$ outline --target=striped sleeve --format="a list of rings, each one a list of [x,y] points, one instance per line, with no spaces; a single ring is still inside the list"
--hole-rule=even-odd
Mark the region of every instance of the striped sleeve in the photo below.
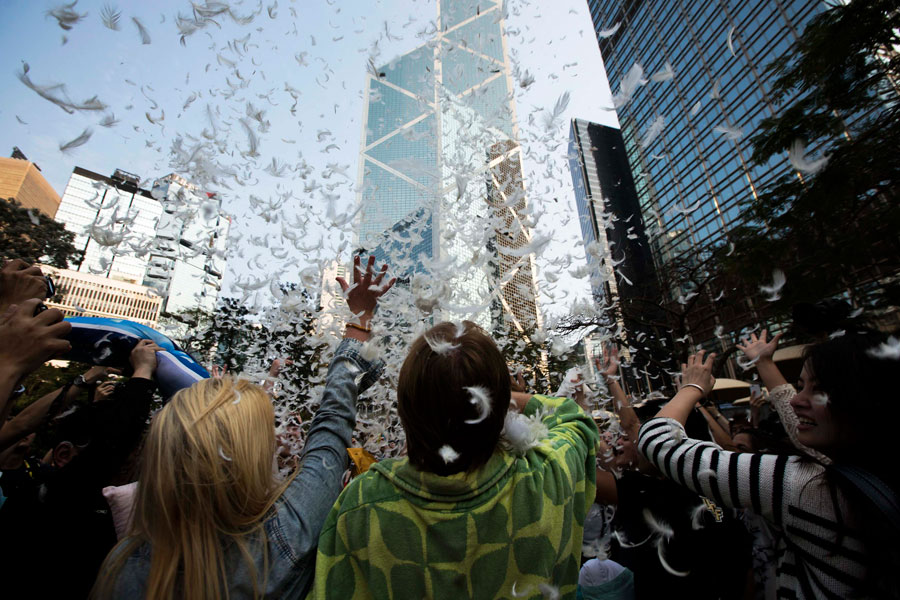
[[[726,451],[714,444],[687,438],[683,426],[673,419],[657,418],[644,423],[639,434],[639,451],[667,477],[722,505],[737,508],[748,508],[780,527],[785,507],[785,499],[790,489],[790,479],[795,469],[796,458],[787,456],[739,453]]]

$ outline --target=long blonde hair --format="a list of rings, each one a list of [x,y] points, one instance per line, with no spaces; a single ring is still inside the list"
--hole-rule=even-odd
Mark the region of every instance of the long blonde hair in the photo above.
[[[248,565],[253,581],[254,597],[258,597],[261,578],[263,591],[268,564],[267,545],[263,527],[264,517],[290,481],[278,482],[273,467],[275,447],[274,413],[270,398],[262,388],[246,381],[226,377],[218,379],[206,379],[178,392],[154,418],[144,445],[132,524],[129,534],[112,550],[104,563],[94,589],[94,597],[105,598],[114,594],[117,578],[128,557],[142,544],[150,544],[151,562],[145,588],[148,599],[173,597],[177,589],[186,598],[211,600],[228,596],[226,567],[223,547],[230,542],[235,543]],[[261,535],[264,572],[258,573],[248,547],[248,537],[257,533]]]

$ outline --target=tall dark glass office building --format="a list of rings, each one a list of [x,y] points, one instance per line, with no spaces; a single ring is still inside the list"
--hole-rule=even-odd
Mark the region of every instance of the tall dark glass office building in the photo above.
[[[752,165],[750,138],[759,121],[774,114],[776,107],[765,72],[767,63],[786,52],[811,18],[828,6],[820,0],[747,0],[735,3],[718,0],[587,0],[612,91],[630,165],[634,175],[640,206],[656,260],[664,262],[713,241],[722,240],[738,215],[740,202],[751,198],[784,169],[785,156],[775,156],[769,164]]]

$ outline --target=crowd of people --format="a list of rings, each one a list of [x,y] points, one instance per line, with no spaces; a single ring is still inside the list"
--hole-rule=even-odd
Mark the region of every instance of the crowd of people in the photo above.
[[[620,382],[617,351],[611,346],[596,364],[610,411],[599,411],[587,382],[575,378],[554,396],[533,393],[510,369],[491,335],[472,322],[438,323],[411,343],[396,382],[396,403],[404,438],[387,458],[355,470],[347,482],[359,396],[378,379],[384,364],[365,350],[380,298],[394,286],[387,267],[355,258],[352,281],[339,280],[352,316],[330,362],[319,407],[301,436],[295,423],[286,429],[303,447],[296,458],[285,453],[284,434],[278,434],[270,387],[222,372],[182,389],[160,404],[153,402],[159,346],[146,339],[133,346],[125,370],[93,365],[69,383],[9,415],[27,375],[70,349],[69,325],[58,310],[44,306],[49,287],[39,268],[14,260],[0,268],[0,543],[5,588],[38,598],[620,598],[886,598],[899,596],[895,539],[900,530],[900,476],[894,466],[891,430],[899,409],[888,378],[897,373],[896,339],[874,331],[844,331],[808,346],[797,386],[787,383],[773,359],[780,336],[750,334],[738,347],[766,387],[753,397],[752,419],[739,427],[708,401],[714,385],[715,355],[700,350],[683,364],[677,394],[642,420]]]

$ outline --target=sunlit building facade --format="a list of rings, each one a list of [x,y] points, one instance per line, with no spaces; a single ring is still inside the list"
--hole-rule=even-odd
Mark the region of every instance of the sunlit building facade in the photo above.
[[[808,21],[827,6],[819,0],[752,0],[736,3],[704,1],[644,2],[620,0],[587,0],[612,92],[640,203],[656,259],[661,263],[711,242],[722,241],[738,216],[741,202],[752,198],[784,169],[785,156],[774,156],[767,164],[751,165],[751,136],[762,119],[775,115],[776,105],[765,70],[770,61],[783,55],[800,35]]]
[[[46,180],[41,173],[40,168],[34,163],[30,162],[18,148],[14,147],[10,158],[0,158],[0,199],[16,199],[24,208],[39,210],[51,218],[55,216],[60,203],[60,196]]]
[[[180,312],[197,308],[210,311],[215,307],[225,267],[225,249],[230,222],[221,209],[221,199],[215,194],[203,192],[177,175],[170,175],[156,180],[150,190],[142,188],[139,176],[118,169],[109,177],[76,166],[65,189],[56,217],[75,236],[74,245],[85,253],[79,265],[73,267],[76,271],[144,287],[145,293],[160,297],[162,312]]]
[[[502,8],[500,1],[439,0],[435,36],[425,44],[379,67],[371,65],[367,80],[359,179],[361,210],[357,225],[358,247],[386,252],[402,265],[401,275],[439,280],[448,293],[441,303],[441,318],[470,318],[487,327],[503,324],[521,330],[540,325],[533,254],[527,250],[532,236],[523,213],[528,208],[521,173],[521,149],[516,140],[517,130],[509,65],[503,32]]]
[[[227,240],[231,220],[222,212],[222,199],[218,194],[201,190],[178,175],[170,174],[155,181],[149,194],[160,203],[162,210],[149,247],[147,268],[143,284],[153,288],[165,298],[164,311],[172,313],[195,309],[211,311],[215,308],[225,269]]]
[[[147,287],[94,274],[42,265],[41,268],[45,275],[49,275],[62,295],[57,301],[47,301],[48,306],[60,309],[66,316],[83,316],[127,319],[152,327],[157,327],[163,299],[150,291]]]

